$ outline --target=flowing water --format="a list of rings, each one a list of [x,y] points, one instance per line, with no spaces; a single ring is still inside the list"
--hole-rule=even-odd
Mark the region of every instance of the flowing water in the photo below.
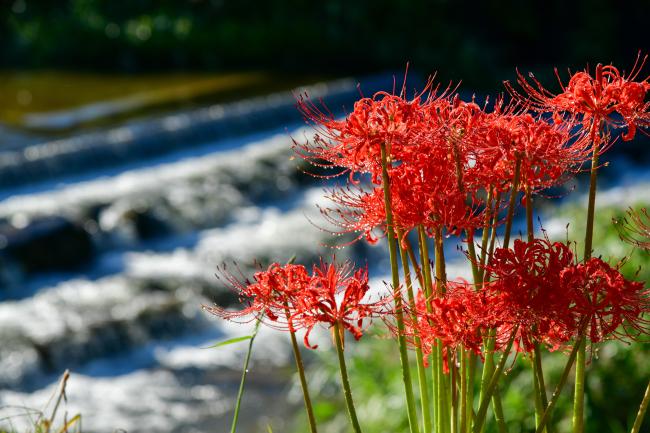
[[[107,432],[123,429],[131,432],[228,431],[246,343],[222,349],[202,349],[212,342],[248,334],[251,327],[227,324],[202,312],[201,304],[233,305],[236,300],[214,275],[219,264],[234,262],[245,272],[256,262],[284,261],[294,254],[301,263],[334,253],[326,244],[332,237],[314,226],[322,187],[298,169],[299,161],[291,158],[292,137],[303,139],[304,133],[292,93],[284,93],[131,122],[113,129],[4,149],[0,156],[0,342],[0,427],[21,429],[37,416],[31,409],[42,409],[55,389],[59,375],[67,368],[73,372],[67,388],[69,418],[81,412],[84,431]],[[263,330],[255,344],[239,432],[256,431],[270,422],[276,431],[283,431],[295,402],[287,400],[291,385],[290,351],[284,334]],[[308,93],[335,106],[350,105],[358,96],[355,79],[309,87]],[[369,80],[366,90],[390,87],[392,78],[380,77]],[[342,258],[356,251],[349,248],[337,254]]]

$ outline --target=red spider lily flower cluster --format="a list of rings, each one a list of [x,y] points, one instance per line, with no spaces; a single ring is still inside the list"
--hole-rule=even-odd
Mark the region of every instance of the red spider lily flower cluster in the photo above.
[[[488,290],[476,290],[474,286],[464,281],[449,281],[446,286],[447,290],[443,296],[426,299],[420,290],[414,311],[410,311],[406,317],[404,334],[411,346],[416,347],[416,336],[419,340],[425,363],[439,342],[444,355],[444,369],[448,373],[447,354],[454,353],[456,349],[462,345],[465,349],[470,350],[482,357],[482,346],[489,330],[497,328],[503,324],[502,309],[496,307],[499,303],[496,293]],[[394,333],[399,332],[395,326],[390,327]]]
[[[312,349],[317,346],[311,346],[308,340],[309,334],[314,327],[319,324],[325,324],[331,327],[338,323],[358,340],[362,337],[364,326],[368,324],[363,319],[372,318],[388,312],[388,305],[391,300],[389,296],[374,302],[370,302],[366,299],[369,289],[367,268],[354,270],[352,263],[338,265],[321,262],[319,266],[314,266],[311,282],[304,292],[297,300],[297,307],[300,324],[308,331],[305,335],[305,344]]]
[[[627,132],[622,135],[623,140],[633,140],[638,127],[650,127],[650,103],[645,100],[650,87],[649,77],[636,81],[647,59],[639,55],[629,74],[625,75],[612,65],[605,66],[598,64],[595,69],[595,74],[591,75],[588,69],[572,74],[567,85],[563,85],[556,69],[556,75],[563,91],[556,95],[549,91],[530,73],[530,82],[519,73],[517,81],[524,90],[524,94],[519,93],[506,81],[506,86],[515,97],[525,103],[531,109],[541,112],[552,112],[556,122],[561,123],[567,116],[580,119],[585,129],[594,127],[599,129],[601,121],[614,128],[627,128]]]
[[[496,292],[504,314],[502,326],[512,327],[517,326],[517,343],[521,351],[530,352],[536,343],[544,343],[554,350],[576,337],[584,323],[587,327],[586,336],[595,343],[611,338],[633,338],[642,333],[647,334],[650,330],[644,315],[650,311],[650,291],[645,288],[643,283],[626,280],[617,269],[597,258],[591,258],[585,263],[576,263],[569,245],[537,238],[530,242],[516,240],[512,249],[497,249],[487,269],[494,276],[494,282],[483,289]]]
[[[240,297],[241,302],[249,305],[243,309],[233,311],[217,306],[203,306],[207,311],[227,320],[247,322],[256,319],[262,320],[272,328],[294,332],[301,329],[306,330],[304,341],[307,348],[317,348],[309,342],[309,335],[316,325],[323,324],[331,327],[338,323],[358,340],[362,337],[366,319],[375,317],[387,311],[387,305],[391,300],[387,297],[371,303],[366,299],[369,290],[367,268],[355,269],[351,262],[340,264],[322,262],[318,265],[314,265],[311,275],[304,266],[291,264],[281,265],[274,263],[266,270],[255,273],[254,281],[242,280],[222,271],[227,281]]]
[[[256,319],[262,320],[266,319],[270,320],[270,325],[295,331],[290,308],[293,304],[294,299],[301,294],[310,283],[311,277],[304,266],[292,264],[281,265],[277,263],[273,263],[264,271],[255,272],[253,282],[240,276],[235,276],[224,267],[217,275],[221,279],[225,280],[226,284],[237,294],[241,303],[248,306],[240,310],[229,310],[219,306],[203,307],[209,312],[227,320],[246,323]]]
[[[564,284],[576,293],[575,304],[572,308],[578,316],[586,321],[587,327],[586,335],[594,344],[610,338],[634,339],[643,334],[650,334],[650,322],[643,316],[650,311],[650,290],[646,289],[643,283],[626,280],[618,270],[598,258],[591,258],[585,263],[570,267],[563,272]]]
[[[536,343],[544,344],[551,350],[556,350],[576,338],[583,327],[587,338],[594,344],[612,338],[631,338],[650,333],[650,323],[644,316],[650,312],[650,291],[641,283],[626,280],[619,271],[600,259],[593,258],[584,263],[577,263],[569,245],[544,239],[536,239],[531,242],[516,240],[512,249],[498,248],[486,270],[495,280],[480,287],[463,281],[448,281],[444,295],[426,300],[420,291],[414,310],[409,308],[404,334],[411,345],[415,347],[417,337],[426,362],[436,345],[440,343],[444,354],[452,353],[461,346],[481,356],[484,340],[491,329],[496,332],[496,351],[503,347],[515,328],[515,347],[520,352],[532,352]],[[395,326],[391,326],[393,333],[399,332]]]
[[[507,190],[512,182],[517,161],[519,161],[521,173],[520,189],[530,188],[533,193],[559,184],[565,176],[575,173],[584,161],[589,158],[590,144],[584,137],[571,132],[571,124],[554,125],[541,118],[535,118],[529,114],[497,115],[488,123],[479,143],[483,143],[482,153],[484,162],[490,169],[483,167],[476,177],[480,179],[483,173],[490,173],[490,177],[482,182],[491,182],[502,191]]]
[[[579,324],[578,317],[572,309],[575,294],[563,284],[562,273],[567,269],[573,266],[575,262],[573,253],[568,245],[558,242],[552,243],[545,239],[536,239],[531,242],[515,240],[513,248],[509,249],[502,248],[496,249],[487,270],[495,280],[488,288],[501,294],[501,301],[508,316],[506,321],[510,327],[518,325],[516,344],[521,351],[530,352],[536,342],[545,343],[554,349],[567,342],[574,336]]]
[[[475,103],[462,101],[457,95],[446,92],[437,96],[432,92],[419,94],[413,99],[381,92],[357,102],[352,112],[342,121],[322,112],[308,99],[302,98],[298,104],[308,122],[319,131],[309,143],[295,143],[294,147],[299,156],[316,165],[339,168],[338,174],[348,173],[352,184],[328,194],[335,206],[322,209],[328,220],[346,232],[354,232],[372,241],[378,236],[372,231],[385,232],[385,205],[382,182],[388,182],[396,230],[406,233],[415,227],[424,226],[430,235],[445,230],[452,234],[481,227],[487,191],[508,191],[512,182],[516,165],[521,164],[522,184],[535,192],[561,182],[564,176],[576,172],[589,155],[588,141],[571,132],[571,125],[556,125],[522,112],[516,105],[506,105],[500,100],[491,112]],[[386,148],[388,159],[388,179],[382,179],[381,146]],[[368,190],[356,185],[362,176],[369,176],[372,188]]]

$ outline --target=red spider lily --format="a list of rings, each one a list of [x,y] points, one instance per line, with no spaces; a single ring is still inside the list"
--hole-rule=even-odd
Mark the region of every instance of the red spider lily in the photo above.
[[[314,327],[319,324],[324,324],[332,327],[338,323],[358,340],[362,337],[364,327],[368,323],[364,320],[388,313],[387,304],[393,300],[389,297],[373,302],[365,300],[369,291],[367,267],[355,270],[350,261],[340,265],[333,263],[321,262],[318,266],[314,265],[312,278],[308,287],[296,297],[297,320],[307,331],[304,338],[305,345],[310,348],[317,348],[309,342],[309,336]]]
[[[391,301],[390,297],[374,302],[363,301],[369,289],[367,268],[355,270],[353,264],[349,262],[340,265],[321,261],[319,265],[314,265],[311,276],[304,266],[289,264],[282,266],[276,263],[272,264],[266,271],[257,272],[254,277],[254,282],[247,281],[243,282],[229,274],[224,274],[228,282],[249,306],[239,311],[227,310],[219,306],[203,307],[209,312],[227,320],[246,322],[256,318],[261,319],[267,318],[271,321],[266,323],[273,328],[294,332],[299,329],[306,329],[304,341],[307,348],[317,348],[309,343],[309,336],[314,327],[320,323],[332,326],[338,323],[358,340],[363,334],[364,320],[386,312],[386,305]]]
[[[371,98],[363,98],[354,103],[354,110],[344,120],[338,120],[330,113],[324,113],[309,98],[300,97],[298,107],[307,121],[315,127],[316,133],[312,141],[304,144],[294,142],[294,148],[298,155],[317,166],[338,167],[350,172],[351,179],[355,173],[371,173],[377,184],[381,170],[381,157],[380,146],[385,143],[393,160],[399,160],[402,154],[409,151],[410,145],[414,143],[413,135],[418,125],[423,119],[422,104],[429,104],[429,98],[423,98],[423,93],[408,101],[404,97],[389,94],[385,92],[378,92]]]
[[[439,228],[445,228],[452,233],[458,233],[463,230],[480,226],[483,220],[481,201],[468,194],[458,190],[456,178],[453,172],[448,172],[446,176],[428,177],[426,171],[404,164],[390,169],[391,208],[393,212],[395,227],[405,233],[422,224],[431,234]],[[373,244],[379,235],[386,233],[384,192],[382,187],[376,187],[367,192],[356,186],[348,186],[328,192],[327,197],[337,206],[320,209],[327,222],[341,229],[338,233],[358,233],[356,240],[364,237]]]
[[[489,288],[503,295],[500,299],[501,307],[508,313],[504,323],[509,327],[518,326],[517,342],[520,350],[529,351],[533,349],[535,342],[543,342],[555,350],[575,337],[581,323],[588,323],[587,335],[592,342],[599,342],[612,337],[634,337],[639,334],[650,334],[650,323],[642,316],[650,311],[650,291],[644,288],[643,283],[628,281],[616,269],[599,259],[593,258],[584,263],[576,263],[572,252],[568,245],[556,242],[552,243],[546,239],[536,239],[531,242],[516,240],[512,249],[496,249],[487,270],[494,275],[495,281]]]
[[[530,352],[536,342],[544,342],[554,349],[567,342],[575,335],[579,322],[577,313],[572,307],[575,294],[567,288],[561,276],[563,272],[574,265],[574,256],[569,246],[558,242],[552,243],[546,239],[536,239],[531,242],[516,240],[512,249],[500,248],[496,250],[486,270],[494,276],[494,282],[489,289],[501,294],[501,306],[507,313],[506,323],[508,327],[518,326],[516,343],[519,350]]]
[[[600,64],[596,66],[595,77],[587,69],[572,75],[567,85],[563,85],[556,69],[556,75],[562,89],[561,93],[555,95],[543,87],[541,83],[530,73],[532,83],[519,73],[517,81],[524,90],[525,94],[518,93],[507,81],[506,86],[514,97],[528,104],[531,109],[541,112],[552,112],[557,122],[562,122],[563,115],[581,118],[585,128],[592,124],[599,128],[601,120],[614,128],[627,128],[627,132],[621,136],[626,141],[632,140],[638,127],[650,127],[650,103],[645,100],[650,87],[647,77],[640,81],[635,81],[643,69],[647,56],[641,58],[640,53],[631,71],[627,76],[621,74],[618,69],[611,65],[604,66]]]
[[[291,318],[295,315],[296,297],[307,289],[311,281],[311,277],[304,266],[291,264],[281,265],[273,262],[267,270],[255,273],[252,281],[236,277],[223,269],[220,273],[228,284],[238,295],[242,303],[248,306],[240,310],[230,310],[217,306],[203,306],[207,311],[226,320],[245,323],[255,319],[270,320],[269,325],[274,328],[295,331],[294,322]]]
[[[629,243],[644,249],[650,250],[650,216],[645,208],[641,209],[640,211],[636,211],[631,208],[627,212],[627,216],[622,219],[616,219],[613,221],[617,229],[622,240]]]
[[[585,263],[567,268],[562,274],[563,286],[573,288],[575,304],[571,309],[588,323],[586,334],[591,341],[595,343],[611,338],[636,338],[641,334],[650,334],[650,322],[643,316],[650,311],[650,290],[646,289],[643,283],[626,280],[618,270],[598,258],[591,258]]]
[[[478,141],[476,146],[482,153],[476,159],[480,165],[476,170],[484,183],[491,183],[502,191],[508,190],[514,176],[515,167],[518,159],[521,167],[521,188],[529,187],[533,192],[553,186],[579,170],[583,162],[589,159],[589,143],[582,134],[578,135],[571,132],[570,126],[565,124],[553,125],[542,119],[536,119],[528,114],[504,115],[493,113],[485,123],[481,132],[476,134]]]
[[[381,233],[385,233],[385,211],[383,189],[377,188],[367,191],[356,185],[347,185],[346,187],[338,188],[326,192],[326,197],[334,203],[335,207],[324,207],[320,208],[321,213],[329,224],[340,229],[331,232],[338,235],[350,233],[358,234],[352,243],[364,237],[371,244],[376,243]]]
[[[443,350],[445,362],[444,369],[448,372],[446,361],[448,353],[454,353],[461,345],[465,348],[483,357],[481,347],[489,329],[498,328],[503,322],[501,317],[503,313],[501,309],[495,307],[499,304],[498,293],[486,290],[475,290],[474,286],[464,281],[452,281],[447,283],[447,291],[442,297],[435,297],[425,301],[423,294],[419,292],[415,310],[405,316],[405,328],[404,333],[410,345],[415,346],[415,338],[419,337],[425,363],[427,363],[429,356],[439,342]],[[389,324],[392,331],[396,334],[397,328]]]

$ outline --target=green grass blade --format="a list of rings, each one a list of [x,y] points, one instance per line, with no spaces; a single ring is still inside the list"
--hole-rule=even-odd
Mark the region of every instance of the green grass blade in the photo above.
[[[244,336],[232,338],[227,340],[221,341],[209,346],[201,348],[204,349],[209,349],[221,347],[252,339],[254,335],[246,335],[248,336]]]
[[[241,402],[243,396],[245,381],[248,372],[248,368],[255,338],[259,330],[260,326],[262,322],[259,318],[255,325],[253,333],[249,339],[249,344],[243,368],[241,380],[236,402],[231,429],[231,433],[235,433],[237,425],[239,414]]]

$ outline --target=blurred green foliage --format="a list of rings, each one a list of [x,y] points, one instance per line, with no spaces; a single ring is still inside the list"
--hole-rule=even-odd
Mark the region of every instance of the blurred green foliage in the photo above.
[[[650,344],[642,342],[626,343],[619,341],[610,341],[592,348],[586,379],[587,399],[587,412],[586,431],[620,433],[629,431],[650,376]],[[347,352],[352,389],[364,432],[372,433],[395,433],[408,431],[397,347],[392,339],[368,335],[358,343],[350,342]],[[310,379],[320,431],[327,433],[347,432],[347,421],[345,409],[338,387],[338,371],[334,351],[319,350],[311,369]],[[598,209],[595,224],[595,252],[614,265],[626,255],[627,262],[622,269],[626,277],[646,281],[650,279],[650,254],[621,243],[611,218],[624,216],[624,208],[605,206]],[[534,431],[534,410],[530,359],[519,355],[507,372],[501,388],[509,433],[520,433]],[[552,218],[564,224],[569,221],[569,238],[581,239],[584,232],[584,208],[576,203],[569,203],[554,209]],[[571,431],[572,385],[571,378],[564,389],[553,418],[558,432]],[[558,352],[552,353],[545,352],[543,360],[548,394],[553,392],[566,362],[567,354]],[[497,428],[490,414],[486,432],[497,433]],[[304,420],[299,417],[296,421],[296,433],[304,431]],[[642,431],[650,431],[650,419],[646,419]],[[383,326],[379,324],[371,330],[375,333]]]
[[[306,0],[136,0],[125,2],[102,0],[63,0],[55,2],[32,0],[6,0],[0,4],[0,38],[4,46],[0,53],[0,67],[56,67],[128,70],[181,68],[240,69],[268,69],[298,72],[336,72],[345,74],[390,69],[403,69],[408,60],[421,71],[440,70],[443,81],[462,79],[473,88],[497,88],[502,79],[513,77],[514,68],[554,65],[579,67],[599,61],[630,65],[639,49],[647,50],[646,21],[650,11],[649,3],[640,1],[620,3],[603,0],[524,2],[513,0],[490,0],[472,3],[447,0],[327,0],[318,2]]]

